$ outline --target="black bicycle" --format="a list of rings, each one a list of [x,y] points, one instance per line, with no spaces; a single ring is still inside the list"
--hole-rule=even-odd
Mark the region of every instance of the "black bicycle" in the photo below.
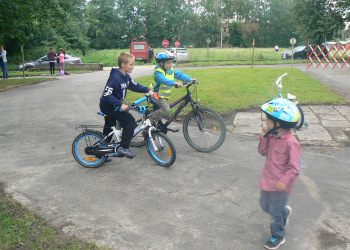
[[[82,133],[75,138],[72,145],[72,154],[77,162],[87,168],[93,168],[102,165],[107,159],[107,157],[125,157],[116,153],[120,143],[122,134],[122,130],[118,121],[117,121],[115,126],[111,127],[112,131],[106,136],[95,128],[101,128],[104,126],[94,125],[81,125],[76,128],[82,128]],[[149,119],[147,119],[138,125],[134,130],[134,136],[142,133],[146,145],[146,149],[151,158],[159,165],[165,167],[171,166],[176,161],[176,150],[171,140],[164,134],[152,125]],[[137,109],[139,113],[143,114],[147,113],[148,106],[138,106],[139,103],[147,99],[147,96],[129,105],[130,109]],[[102,116],[106,116],[100,111],[97,113]]]
[[[156,128],[165,134],[169,131],[178,132],[178,130],[173,130],[167,127],[177,116],[187,104],[191,104],[192,109],[183,120],[183,134],[188,144],[193,148],[201,152],[211,152],[219,148],[224,142],[226,135],[226,127],[225,123],[219,114],[214,110],[200,106],[199,102],[195,101],[189,88],[193,86],[197,98],[197,88],[198,82],[194,80],[190,82],[183,82],[183,84],[187,90],[187,94],[170,105],[170,109],[179,104],[180,104],[176,111],[172,114],[165,124],[158,122]],[[135,136],[130,145],[134,147],[140,147],[146,144],[143,136]],[[143,123],[145,116],[137,121],[137,124]],[[154,111],[157,108],[154,102],[153,107]]]

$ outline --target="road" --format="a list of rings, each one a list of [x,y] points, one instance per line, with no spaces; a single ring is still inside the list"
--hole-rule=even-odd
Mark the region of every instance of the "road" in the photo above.
[[[263,213],[258,203],[259,193],[258,184],[265,160],[256,152],[258,137],[229,133],[223,146],[215,152],[207,154],[199,153],[188,146],[181,133],[169,134],[177,149],[177,161],[169,168],[158,167],[150,158],[144,148],[134,149],[138,156],[133,159],[116,159],[96,169],[86,169],[76,163],[71,154],[71,143],[79,132],[75,127],[80,124],[103,124],[101,117],[95,114],[98,110],[98,100],[110,72],[104,71],[92,73],[64,76],[59,80],[21,87],[0,93],[1,116],[0,121],[0,150],[2,158],[0,181],[6,186],[5,191],[27,207],[36,211],[53,225],[62,229],[65,233],[93,241],[102,246],[107,246],[117,249],[262,249],[269,236],[269,216]],[[287,229],[286,242],[282,249],[350,249],[350,205],[349,196],[350,190],[349,147],[302,147],[302,173],[296,182],[289,203],[293,208],[293,215]],[[136,77],[142,75],[141,68],[137,71]],[[181,124],[174,124],[182,130]]]

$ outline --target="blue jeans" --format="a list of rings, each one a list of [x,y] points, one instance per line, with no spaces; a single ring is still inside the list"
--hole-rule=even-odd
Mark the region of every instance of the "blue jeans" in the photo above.
[[[5,62],[1,61],[0,64],[3,74],[3,78],[6,79],[8,79],[7,63],[8,62]]]
[[[287,192],[271,191],[267,191],[261,190],[260,197],[260,205],[264,212],[270,214],[271,221],[270,228],[272,237],[277,238],[284,238],[285,234],[284,226],[287,218],[289,214],[289,210],[286,207],[289,197],[289,193]]]

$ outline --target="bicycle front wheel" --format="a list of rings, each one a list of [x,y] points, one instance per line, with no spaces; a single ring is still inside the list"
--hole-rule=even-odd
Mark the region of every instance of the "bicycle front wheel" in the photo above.
[[[300,129],[304,124],[304,114],[302,109],[298,103],[297,105],[296,105],[300,113],[300,118],[296,126],[295,125],[295,129]]]
[[[175,147],[172,142],[166,135],[162,133],[157,131],[153,131],[152,134],[153,141],[156,147],[155,149],[153,145],[150,138],[147,139],[146,149],[151,158],[159,165],[164,167],[168,167],[170,166],[175,162],[176,158],[176,152]]]
[[[90,153],[88,152],[92,152],[92,146],[98,144],[98,145],[102,145],[104,144],[100,143],[102,141],[103,137],[100,133],[93,131],[87,131],[78,135],[73,142],[72,147],[72,153],[76,161],[83,166],[89,168],[94,168],[99,166],[103,164],[107,159],[108,158],[104,155],[97,155],[97,156]]]
[[[183,125],[183,130],[184,136],[188,144],[193,148],[201,152],[211,152],[219,148],[223,143],[225,139],[226,135],[226,127],[225,123],[219,114],[212,109],[200,107],[197,112],[191,111],[185,118]]]

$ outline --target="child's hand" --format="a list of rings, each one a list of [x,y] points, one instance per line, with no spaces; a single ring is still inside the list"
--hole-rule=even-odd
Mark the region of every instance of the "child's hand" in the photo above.
[[[184,85],[180,82],[177,82],[174,84],[178,86],[178,88],[184,87],[182,86]]]
[[[285,191],[286,185],[283,183],[279,181],[277,185],[276,186],[277,191]]]
[[[151,97],[155,97],[155,93],[151,90],[150,89],[148,93]]]
[[[129,110],[129,106],[125,104],[122,104],[121,108],[124,112],[125,111]]]
[[[268,131],[268,129],[266,128],[262,128],[261,135],[263,138]]]

